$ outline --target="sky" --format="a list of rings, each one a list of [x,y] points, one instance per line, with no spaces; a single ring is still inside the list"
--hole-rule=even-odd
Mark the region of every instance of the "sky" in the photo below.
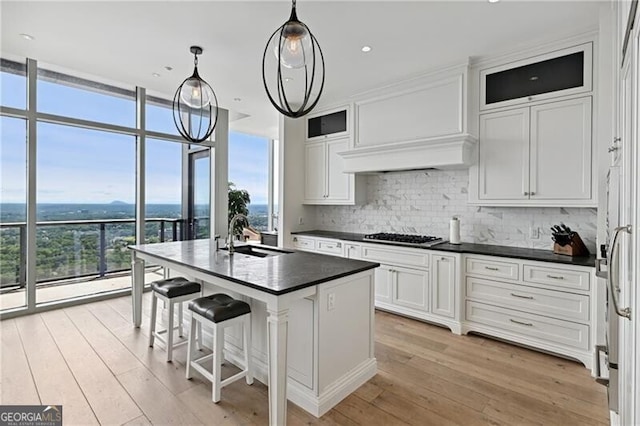
[[[131,136],[40,122],[37,129],[37,203],[109,203],[113,201],[135,203],[135,137]],[[125,99],[38,80],[38,111],[131,127],[135,127],[136,112],[134,99]],[[229,180],[235,183],[237,188],[249,190],[252,204],[266,204],[268,179],[268,139],[235,132],[229,132]],[[26,129],[25,120],[0,116],[0,203],[24,203],[26,199]],[[179,204],[181,200],[181,144],[164,140],[147,139],[146,153],[147,185],[147,204]],[[0,73],[0,96],[2,105],[25,109],[26,81],[24,77],[6,73]],[[147,106],[147,129],[156,131],[177,134],[170,109],[154,106]],[[207,190],[202,185],[196,190]],[[203,199],[202,193],[195,198]],[[198,171],[200,181],[202,172]]]

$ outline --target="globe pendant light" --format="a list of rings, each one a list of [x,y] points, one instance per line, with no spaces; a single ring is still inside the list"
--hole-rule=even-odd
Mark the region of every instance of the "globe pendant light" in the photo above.
[[[273,106],[283,115],[294,118],[302,117],[311,111],[319,101],[324,86],[325,76],[325,67],[323,53],[315,37],[304,23],[298,20],[296,9],[296,0],[292,0],[291,14],[288,20],[273,33],[268,41],[263,54],[262,74],[264,86],[268,97]]]
[[[194,70],[192,75],[183,81],[175,93],[173,101],[173,116],[174,122],[179,133],[186,139],[194,143],[199,143],[208,139],[213,132],[217,123],[218,113],[218,107],[217,98],[211,86],[199,76],[197,67],[198,63],[198,55],[202,54],[203,48],[196,46],[190,46],[190,52],[194,54]]]

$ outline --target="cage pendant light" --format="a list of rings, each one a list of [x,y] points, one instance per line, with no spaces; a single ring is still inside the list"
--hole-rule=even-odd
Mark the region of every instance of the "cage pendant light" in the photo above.
[[[263,54],[262,73],[264,86],[268,97],[273,106],[283,115],[294,118],[302,117],[311,111],[319,101],[325,83],[325,65],[322,51],[317,40],[306,25],[298,19],[296,9],[296,0],[292,0],[292,6],[290,18],[272,34],[268,41]]]
[[[190,52],[194,54],[194,70],[192,75],[183,81],[176,91],[173,100],[173,116],[174,122],[179,133],[187,140],[194,143],[199,143],[208,139],[213,132],[217,123],[218,115],[218,105],[217,98],[213,89],[208,83],[201,78],[198,72],[198,55],[202,54],[203,50],[200,46],[190,46]]]

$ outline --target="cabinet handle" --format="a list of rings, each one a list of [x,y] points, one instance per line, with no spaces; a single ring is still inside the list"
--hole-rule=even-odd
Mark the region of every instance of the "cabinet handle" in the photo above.
[[[621,141],[621,137],[614,137],[613,142],[615,144]]]
[[[449,259],[445,257],[441,257],[441,261],[448,262]]]
[[[558,276],[547,274],[547,277],[552,279],[563,280],[564,280],[564,277],[562,276]]]
[[[519,295],[514,293],[510,293],[511,296],[524,299],[529,299],[531,300],[535,298],[532,296],[527,296]]]
[[[341,248],[342,246],[342,244],[341,243],[337,243],[336,246],[337,248]]]
[[[499,268],[495,267],[493,267],[485,266],[485,269],[493,271],[499,271]]]
[[[619,146],[614,146],[616,145],[609,147],[608,149],[608,153],[611,153],[616,151],[619,150]]]
[[[530,192],[529,194],[530,196],[534,196],[535,194],[535,192]]]
[[[529,195],[529,192],[524,192],[524,195],[527,196]]]
[[[295,242],[299,241],[298,240],[297,237],[294,237],[293,240]]]
[[[509,320],[513,323],[515,323],[521,325],[527,326],[530,327],[534,325],[532,323],[528,323],[522,322],[512,319]]]

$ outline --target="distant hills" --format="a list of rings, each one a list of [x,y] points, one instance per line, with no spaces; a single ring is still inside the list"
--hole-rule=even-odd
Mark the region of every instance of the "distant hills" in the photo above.
[[[119,200],[115,200],[109,203],[111,205],[126,205],[130,204]]]

